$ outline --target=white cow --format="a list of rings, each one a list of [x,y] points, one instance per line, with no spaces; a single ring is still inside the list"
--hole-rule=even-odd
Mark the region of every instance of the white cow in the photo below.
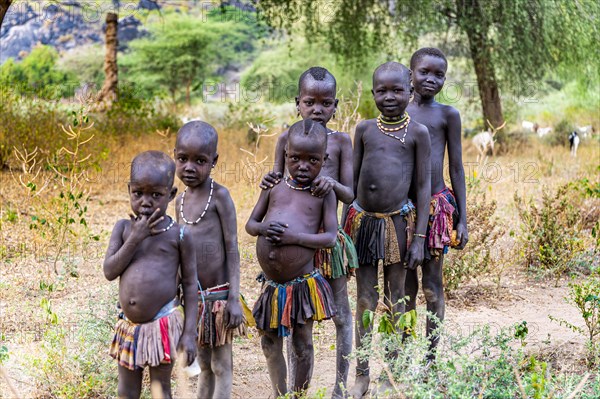
[[[552,131],[554,129],[551,127],[547,127],[543,128],[538,128],[537,133],[539,138],[543,137]]]
[[[534,122],[527,121],[523,120],[525,121],[522,121],[522,129],[526,131],[528,131],[534,133],[536,132],[538,128],[538,124]]]
[[[579,127],[578,125],[577,129],[581,134],[582,138],[587,138],[595,132],[595,130],[592,125],[586,125],[588,126]]]

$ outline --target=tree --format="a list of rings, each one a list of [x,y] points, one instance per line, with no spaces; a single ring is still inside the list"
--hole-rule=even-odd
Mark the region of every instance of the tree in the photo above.
[[[499,90],[504,89],[523,90],[540,81],[548,71],[565,70],[577,68],[582,72],[591,64],[590,72],[597,75],[598,65],[597,51],[599,3],[593,0],[420,0],[341,0],[334,2],[311,3],[300,0],[261,0],[258,4],[267,22],[272,26],[290,31],[299,25],[304,27],[306,36],[325,39],[337,55],[350,62],[356,62],[375,50],[384,51],[393,56],[398,50],[399,43],[415,46],[420,35],[425,33],[452,34],[457,37],[472,60],[477,79],[484,120],[490,120],[494,126],[500,126],[504,121]]]
[[[132,41],[130,45],[131,52],[125,56],[121,65],[126,68],[130,79],[140,84],[151,93],[158,87],[167,91],[175,104],[180,90],[185,90],[186,103],[189,105],[191,101],[191,92],[202,84],[207,77],[221,67],[227,66],[231,62],[238,60],[255,49],[252,43],[255,35],[249,25],[232,21],[211,19],[205,20],[189,15],[167,14],[162,22],[150,25],[151,37]]]
[[[118,81],[117,49],[118,45],[117,30],[118,32],[118,16],[116,13],[108,12],[106,18],[106,41],[106,50],[104,62],[104,68],[105,78],[103,86],[99,93],[98,100],[99,102],[106,101],[108,108],[117,99]]]
[[[0,25],[1,27],[4,18],[12,2],[12,0],[0,0]]]

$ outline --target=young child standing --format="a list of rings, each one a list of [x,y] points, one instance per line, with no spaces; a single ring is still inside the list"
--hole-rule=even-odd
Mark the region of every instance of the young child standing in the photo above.
[[[192,363],[196,355],[196,331],[197,283],[195,268],[195,252],[190,240],[181,240],[178,226],[173,219],[165,215],[168,204],[175,196],[177,190],[173,186],[176,165],[166,154],[156,151],[147,151],[136,156],[131,165],[131,176],[128,185],[133,215],[128,219],[119,220],[113,229],[103,267],[106,278],[111,281],[119,277],[119,301],[122,308],[109,354],[119,362],[118,396],[124,398],[139,398],[141,393],[143,369],[147,364],[150,368],[150,378],[153,385],[160,384],[162,397],[171,398],[171,373],[177,350],[185,351],[187,365]],[[185,304],[185,319],[177,298],[178,270],[180,266]]]
[[[425,248],[425,261],[422,267],[422,283],[427,305],[427,311],[435,314],[440,321],[444,319],[445,307],[442,270],[444,255],[450,246],[462,250],[468,241],[466,210],[466,197],[465,176],[462,161],[461,130],[461,121],[459,112],[453,107],[435,102],[435,97],[442,89],[445,81],[448,64],[445,55],[437,48],[423,48],[412,54],[411,67],[413,71],[414,99],[407,108],[408,113],[414,120],[427,126],[430,135],[432,156],[431,167],[431,190],[432,194]],[[406,282],[406,291],[410,298],[407,308],[414,309],[419,285],[416,270],[408,270]],[[427,336],[430,340],[430,351],[428,359],[433,361],[438,340],[432,333],[437,327],[436,323],[428,318],[426,325]],[[446,145],[448,150],[450,179],[454,192],[447,187],[443,179],[444,160]]]
[[[275,397],[286,394],[286,364],[283,354],[283,338],[292,332],[292,347],[297,361],[293,390],[298,393],[308,388],[312,373],[314,356],[312,338],[313,321],[318,321],[335,316],[335,306],[331,289],[327,282],[314,267],[313,259],[317,248],[334,247],[337,230],[336,199],[332,192],[322,198],[311,194],[310,189],[320,172],[326,157],[327,139],[326,128],[308,119],[293,124],[289,129],[285,155],[287,168],[290,175],[284,182],[262,192],[246,226],[247,233],[257,237],[257,256],[265,277],[261,294],[254,307],[253,314],[259,329],[263,333],[261,343],[265,355]]]
[[[383,261],[384,299],[394,318],[404,312],[404,305],[406,268],[412,269],[422,262],[427,218],[427,209],[430,197],[430,185],[428,173],[430,157],[429,133],[423,125],[413,122],[405,111],[411,94],[411,71],[403,65],[395,62],[388,62],[378,67],[373,74],[373,93],[375,104],[381,113],[378,118],[361,122],[356,128],[354,143],[354,181],[357,198],[349,208],[344,230],[353,238],[357,250],[360,265],[356,273],[358,299],[356,320],[361,321],[363,313],[367,310],[375,311],[378,301],[378,261]],[[368,360],[360,357],[357,361],[356,382],[350,392],[354,398],[360,398],[367,392],[370,381]],[[415,208],[408,196],[413,171],[417,177],[417,192],[416,227],[415,231]],[[361,348],[366,334],[372,329],[369,325],[366,329],[361,322],[357,322],[356,341],[357,348]]]
[[[303,73],[299,80],[299,94],[296,98],[296,104],[299,115],[305,120],[310,119],[320,124],[327,129],[327,160],[323,166],[320,175],[313,181],[312,194],[318,197],[323,197],[333,191],[338,201],[349,204],[354,200],[352,158],[352,143],[350,137],[345,133],[329,130],[326,125],[335,114],[338,102],[336,95],[336,79],[327,69],[320,67],[312,67]],[[339,226],[337,239],[334,248],[317,250],[315,258],[315,266],[327,280],[332,289],[337,310],[337,314],[333,319],[336,329],[336,378],[332,398],[342,398],[346,387],[349,364],[349,358],[352,348],[352,316],[348,299],[347,282],[358,266],[356,252],[353,242]],[[277,144],[273,172],[267,175],[261,184],[262,189],[278,184],[285,171],[284,156],[289,134],[286,130],[279,138]],[[295,358],[290,356],[292,370],[295,366]]]
[[[217,146],[218,136],[216,130],[209,124],[199,121],[193,121],[184,125],[178,132],[174,153],[178,178],[186,185],[186,190],[176,199],[177,219],[182,226],[182,236],[193,243],[196,253],[196,271],[199,284],[199,295],[198,354],[201,371],[199,379],[198,398],[223,398],[231,396],[233,374],[232,341],[234,332],[244,336],[246,324],[253,324],[251,313],[239,292],[240,276],[240,258],[238,250],[237,227],[235,206],[227,189],[214,181],[210,174],[218,159]]]

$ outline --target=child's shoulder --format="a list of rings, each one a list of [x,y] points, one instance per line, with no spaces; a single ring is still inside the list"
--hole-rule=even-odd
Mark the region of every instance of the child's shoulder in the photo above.
[[[438,103],[444,114],[446,118],[453,117],[459,117],[460,119],[460,113],[457,109],[450,105]]]
[[[376,126],[376,118],[372,118],[374,119],[369,119],[360,121],[356,126],[356,132],[364,132],[366,129],[371,127]]]
[[[426,135],[429,136],[429,131],[427,127],[423,124],[413,120],[411,120],[410,125],[412,132],[417,139],[421,137]]]

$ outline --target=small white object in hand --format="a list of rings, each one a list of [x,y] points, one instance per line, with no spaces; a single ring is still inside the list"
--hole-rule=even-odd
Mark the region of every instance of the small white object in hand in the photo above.
[[[192,364],[183,368],[183,370],[188,377],[189,378],[195,377],[196,376],[200,374],[201,370],[197,358],[195,358]]]

